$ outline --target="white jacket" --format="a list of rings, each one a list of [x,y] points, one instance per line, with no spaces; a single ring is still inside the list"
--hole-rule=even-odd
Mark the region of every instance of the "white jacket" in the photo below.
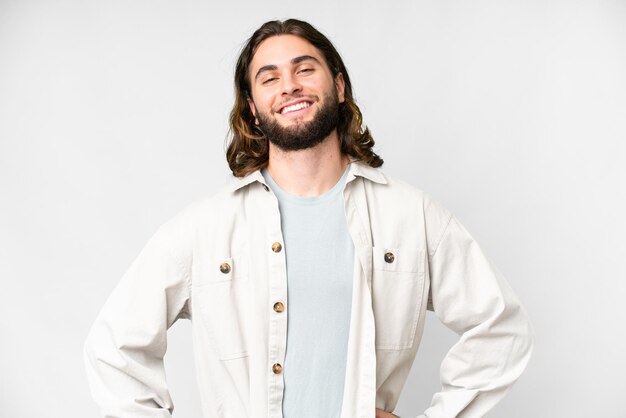
[[[288,311],[286,266],[278,202],[258,171],[235,181],[212,197],[194,203],[158,229],[116,287],[92,327],[85,346],[86,366],[91,389],[104,417],[170,417],[174,407],[166,386],[163,361],[167,346],[167,329],[179,318],[192,319],[195,359],[204,418],[280,418],[283,389],[282,365],[285,355]],[[344,193],[346,221],[355,247],[353,297],[342,418],[374,418],[375,408],[392,411],[395,407],[420,343],[427,306],[443,323],[461,336],[441,365],[442,390],[434,395],[431,405],[420,418],[481,417],[499,401],[523,371],[531,355],[533,339],[527,316],[504,279],[485,257],[474,240],[452,214],[422,192],[375,169],[353,162],[350,166]]]

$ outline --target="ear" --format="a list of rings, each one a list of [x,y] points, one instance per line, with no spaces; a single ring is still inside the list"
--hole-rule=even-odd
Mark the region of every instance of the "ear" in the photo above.
[[[256,109],[254,103],[251,99],[248,98],[247,101],[250,108],[251,112],[255,118],[255,124],[258,125],[259,125],[259,121],[257,117],[256,116]]]
[[[339,103],[343,103],[345,100],[345,94],[344,96],[345,88],[345,83],[344,78],[342,73],[338,73],[335,78],[335,85],[338,97]]]

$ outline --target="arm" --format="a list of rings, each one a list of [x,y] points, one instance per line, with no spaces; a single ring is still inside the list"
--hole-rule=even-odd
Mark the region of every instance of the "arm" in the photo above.
[[[167,347],[167,329],[180,317],[188,317],[187,305],[189,298],[189,270],[170,249],[175,237],[166,224],[154,235],[131,266],[106,302],[91,329],[84,347],[85,364],[92,395],[100,407],[102,416],[108,418],[151,417],[171,417],[173,405],[166,386],[163,358]]]
[[[525,369],[532,351],[533,339],[531,328],[526,314],[510,288],[501,275],[487,259],[471,236],[454,216],[450,216],[436,247],[429,254],[432,306],[439,319],[448,327],[460,335],[459,341],[452,347],[441,364],[441,376],[442,390],[434,395],[430,406],[421,417],[436,418],[451,418],[455,417],[472,418],[482,417],[500,401]]]

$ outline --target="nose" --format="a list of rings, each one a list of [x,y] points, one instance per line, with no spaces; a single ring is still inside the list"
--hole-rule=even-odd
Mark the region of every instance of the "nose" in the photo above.
[[[298,81],[294,74],[289,74],[282,77],[283,82],[282,85],[282,95],[287,96],[292,95],[301,91],[302,87]]]

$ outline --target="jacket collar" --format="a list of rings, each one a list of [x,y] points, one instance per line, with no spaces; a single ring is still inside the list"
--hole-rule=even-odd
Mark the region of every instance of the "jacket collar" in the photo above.
[[[265,180],[259,169],[253,172],[243,177],[234,177],[228,187],[231,192],[234,192],[256,181],[266,185]]]
[[[387,180],[385,175],[378,169],[357,161],[351,158],[351,163],[349,167],[349,171],[348,175],[347,182],[358,176],[379,184],[387,184]]]
[[[356,177],[362,177],[373,182],[381,184],[387,184],[387,180],[384,174],[377,169],[352,159],[348,169],[349,169],[348,176],[345,182],[349,182]],[[262,184],[267,185],[265,180],[259,169],[241,178],[234,178],[228,187],[231,192],[234,192],[242,188],[251,184],[256,181]]]

